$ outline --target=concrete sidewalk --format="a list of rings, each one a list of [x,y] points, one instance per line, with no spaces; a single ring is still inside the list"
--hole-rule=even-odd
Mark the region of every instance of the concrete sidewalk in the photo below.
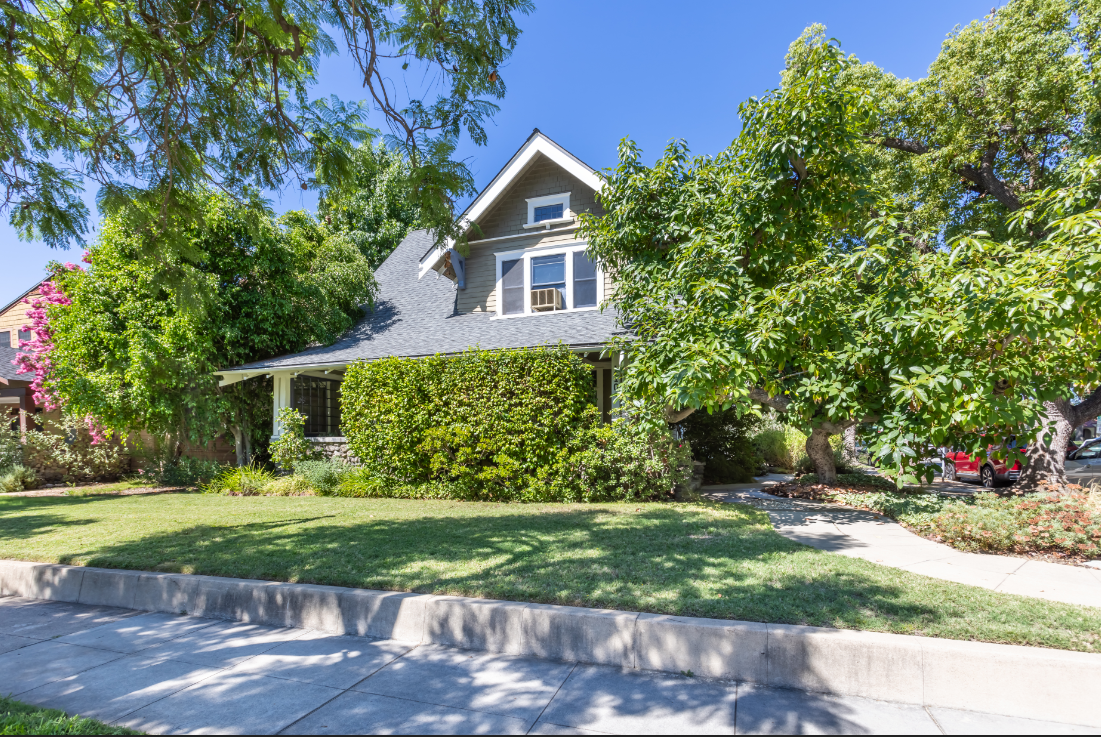
[[[153,733],[415,734],[506,733],[553,734],[617,733],[908,734],[1100,734],[1099,729],[958,710],[825,695],[737,683],[514,656],[193,617],[9,597],[0,600],[0,692],[25,701]]]
[[[1003,592],[1074,604],[1101,607],[1101,570],[1082,566],[1072,566],[1001,555],[967,553],[920,537],[885,516],[840,506],[774,496],[766,493],[768,486],[785,480],[764,478],[755,483],[705,487],[700,490],[703,497],[719,501],[745,503],[767,512],[776,530],[789,539],[817,548],[928,576]]]

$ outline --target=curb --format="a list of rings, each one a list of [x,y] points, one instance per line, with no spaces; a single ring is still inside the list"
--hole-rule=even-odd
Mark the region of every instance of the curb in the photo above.
[[[14,596],[233,620],[552,659],[676,673],[691,670],[695,675],[794,689],[1101,727],[1101,654],[858,631],[697,618],[537,604],[180,574],[167,574],[0,560],[0,596]]]

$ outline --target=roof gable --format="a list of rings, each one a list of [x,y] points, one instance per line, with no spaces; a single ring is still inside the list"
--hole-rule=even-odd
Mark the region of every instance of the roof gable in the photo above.
[[[597,172],[536,128],[521,147],[459,217],[458,222],[465,229],[487,213],[507,192],[541,154],[560,167],[594,191],[599,191],[603,183]],[[449,242],[442,246],[430,248],[425,254],[420,267],[420,277],[437,267],[453,243]]]

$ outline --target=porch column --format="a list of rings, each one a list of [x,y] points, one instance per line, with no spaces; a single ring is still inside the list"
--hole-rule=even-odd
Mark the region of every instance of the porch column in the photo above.
[[[279,411],[284,408],[292,406],[291,386],[292,372],[275,372],[273,376],[273,428],[272,441],[282,435],[283,429],[278,419]]]

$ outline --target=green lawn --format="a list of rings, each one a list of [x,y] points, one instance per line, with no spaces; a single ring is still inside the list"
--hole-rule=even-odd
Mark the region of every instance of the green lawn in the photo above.
[[[191,493],[152,496],[0,498],[0,558],[460,595],[768,622],[807,624],[1101,652],[1101,609],[1045,602],[942,581],[808,548],[777,535],[764,513],[743,505],[682,504],[505,505],[461,502],[307,497],[231,497]]]
[[[76,716],[71,718],[61,711],[36,707],[8,698],[0,697],[0,735],[138,735],[144,733],[104,724],[96,720]]]

